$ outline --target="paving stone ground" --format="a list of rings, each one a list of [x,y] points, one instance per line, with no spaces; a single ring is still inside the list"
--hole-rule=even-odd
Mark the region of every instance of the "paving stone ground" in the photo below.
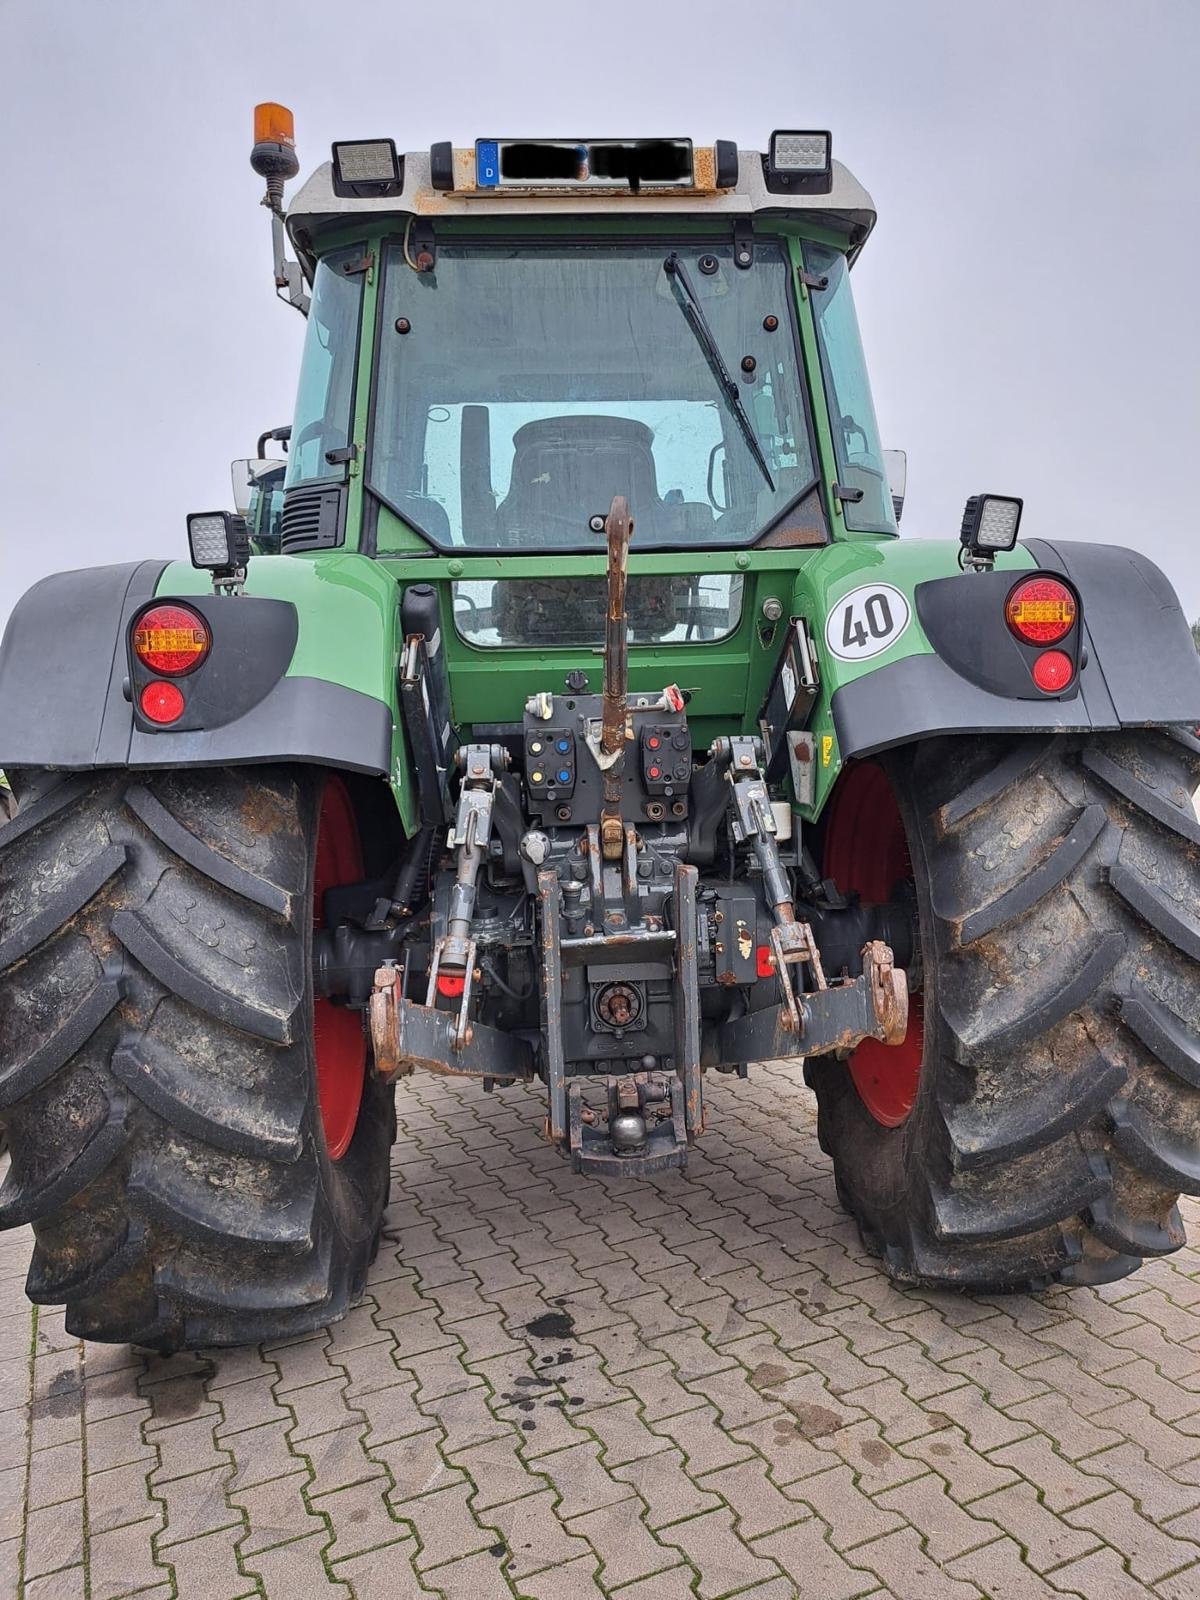
[[[542,1097],[520,1085],[488,1096],[475,1087],[424,1076],[398,1090],[400,1129],[386,1236],[365,1303],[327,1332],[261,1347],[161,1359],[68,1338],[58,1311],[32,1312],[22,1294],[28,1237],[0,1238],[0,1595],[42,1600],[279,1598],[613,1600],[855,1600],[1036,1600],[1200,1597],[1200,1252],[1188,1249],[1112,1286],[1031,1297],[956,1296],[891,1287],[836,1204],[829,1166],[816,1146],[813,1105],[794,1068],[772,1065],[706,1085],[712,1125],[687,1173],[636,1185],[581,1179],[538,1138]],[[1200,1206],[1187,1219],[1200,1241]]]

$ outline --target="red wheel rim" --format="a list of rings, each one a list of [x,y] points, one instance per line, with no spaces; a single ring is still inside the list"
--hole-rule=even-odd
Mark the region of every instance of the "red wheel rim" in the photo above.
[[[325,1144],[331,1160],[338,1161],[350,1145],[358,1119],[366,1073],[366,1040],[360,1015],[325,998],[314,999],[313,1024],[318,1100]],[[361,847],[353,805],[343,781],[332,775],[325,782],[320,803],[315,856],[313,902],[313,927],[323,927],[323,895],[330,888],[362,880],[364,875]]]
[[[875,762],[861,762],[848,768],[835,791],[825,834],[824,871],[843,893],[857,892],[866,904],[891,900],[897,885],[914,877],[903,818],[885,770]],[[905,1121],[916,1099],[923,1056],[923,994],[916,992],[909,995],[909,1026],[903,1042],[892,1047],[873,1039],[862,1041],[846,1063],[858,1094],[873,1117],[884,1126],[897,1127]]]

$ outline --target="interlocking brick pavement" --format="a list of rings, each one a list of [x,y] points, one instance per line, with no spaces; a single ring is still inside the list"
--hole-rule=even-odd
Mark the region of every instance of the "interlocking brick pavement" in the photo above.
[[[477,1600],[721,1600],[1062,1600],[1196,1600],[1200,1595],[1200,1247],[1156,1262],[1119,1284],[1036,1296],[964,1296],[900,1289],[886,1281],[836,1203],[830,1169],[816,1147],[813,1106],[795,1068],[771,1064],[741,1083],[709,1079],[711,1127],[688,1172],[637,1185],[579,1178],[540,1140],[541,1096],[520,1085],[494,1094],[429,1076],[401,1086],[389,1222],[366,1302],[329,1331],[251,1349],[159,1358],[69,1339],[58,1310],[29,1308],[21,1292],[30,1242],[24,1233],[0,1236],[0,1595],[33,1600],[240,1600],[241,1596]],[[1189,1225],[1200,1246],[1200,1205],[1188,1203]]]

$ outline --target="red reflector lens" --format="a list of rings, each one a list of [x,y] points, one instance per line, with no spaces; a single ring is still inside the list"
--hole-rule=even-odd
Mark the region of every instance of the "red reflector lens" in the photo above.
[[[151,671],[168,676],[184,675],[198,667],[207,655],[211,644],[211,635],[205,620],[191,609],[176,605],[159,605],[150,608],[138,620],[133,631],[133,645],[136,656]]]
[[[465,975],[459,974],[443,974],[438,976],[436,987],[439,994],[447,998],[456,998],[461,996],[465,987]]]
[[[169,682],[158,681],[149,683],[141,690],[140,707],[143,714],[148,720],[160,725],[174,722],[181,716],[185,708],[184,696],[176,684]]]
[[[1042,691],[1048,693],[1058,693],[1069,685],[1074,674],[1074,666],[1069,656],[1063,651],[1045,651],[1033,662],[1032,673],[1035,682]]]
[[[758,946],[756,950],[756,972],[759,979],[771,977],[775,973],[776,967],[774,956],[770,946]]]
[[[1006,605],[1006,619],[1011,630],[1020,639],[1028,644],[1047,645],[1057,643],[1067,635],[1076,622],[1078,609],[1076,599],[1070,590],[1059,580],[1047,577],[1037,577],[1020,581],[1010,593]]]

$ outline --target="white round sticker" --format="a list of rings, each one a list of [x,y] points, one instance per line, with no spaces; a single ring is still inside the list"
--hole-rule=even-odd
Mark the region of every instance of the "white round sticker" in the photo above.
[[[825,629],[826,644],[832,654],[841,660],[860,661],[875,656],[896,642],[908,627],[911,617],[908,601],[902,592],[889,584],[877,583],[859,587],[842,596],[829,614]]]

